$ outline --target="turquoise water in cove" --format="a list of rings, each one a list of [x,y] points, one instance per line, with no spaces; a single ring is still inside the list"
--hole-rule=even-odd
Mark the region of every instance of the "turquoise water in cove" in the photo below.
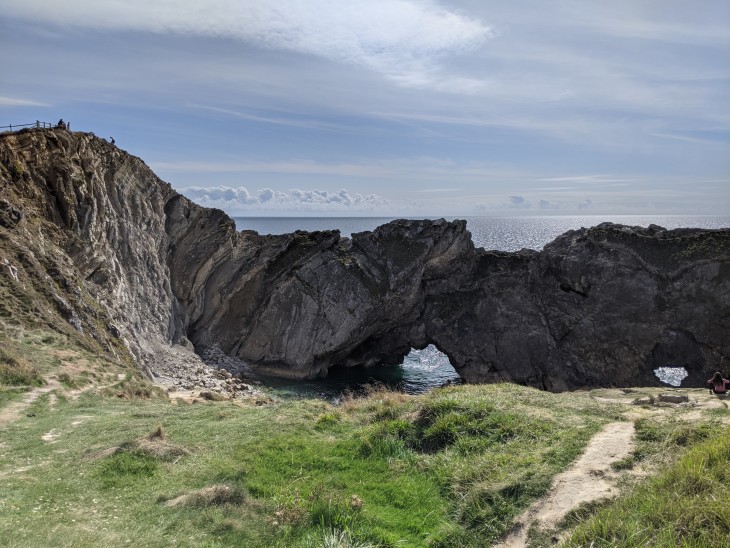
[[[491,250],[514,251],[525,248],[538,250],[566,231],[594,226],[603,222],[611,222],[633,226],[659,225],[669,229],[686,227],[701,228],[717,228],[730,227],[730,217],[708,216],[563,216],[541,217],[465,217],[475,246]],[[425,349],[412,351],[405,359],[402,365],[387,364],[370,368],[332,368],[327,378],[309,382],[273,381],[266,382],[282,395],[336,398],[345,390],[356,390],[368,383],[379,382],[391,387],[396,387],[408,393],[422,393],[448,382],[459,382],[459,378],[446,356],[431,345]],[[266,217],[234,217],[238,230],[254,230],[262,234],[282,234],[302,230],[310,231],[339,229],[346,238],[356,232],[369,231],[394,219],[388,217],[306,218]],[[658,371],[659,378],[668,384],[677,385],[681,382],[681,373]]]

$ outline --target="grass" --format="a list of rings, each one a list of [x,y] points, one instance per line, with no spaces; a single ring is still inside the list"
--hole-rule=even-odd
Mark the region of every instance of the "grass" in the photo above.
[[[613,415],[612,408],[593,403],[587,396],[545,394],[529,389],[504,385],[450,387],[417,398],[379,390],[335,408],[321,401],[289,401],[263,406],[216,402],[176,405],[163,398],[129,399],[84,392],[77,400],[59,397],[51,410],[47,394],[33,403],[32,414],[4,428],[0,464],[4,495],[0,505],[0,544],[12,546],[45,545],[91,546],[99,544],[161,546],[176,544],[191,546],[316,546],[344,544],[354,546],[453,546],[484,545],[499,537],[509,519],[547,489],[551,476],[568,465],[596,430]],[[49,431],[55,433],[52,442],[41,439]]]
[[[0,476],[4,491],[0,503],[0,546],[85,546],[135,544],[145,546],[486,546],[503,536],[514,518],[549,488],[553,476],[570,465],[591,437],[608,422],[623,419],[621,405],[597,402],[589,393],[551,394],[513,385],[457,386],[414,397],[373,387],[363,398],[349,397],[337,408],[318,400],[289,400],[261,406],[238,402],[172,403],[163,392],[120,364],[95,355],[64,335],[40,329],[0,332],[3,363],[30,368],[38,378],[55,374],[62,388],[39,397],[17,422],[0,427]],[[675,455],[701,446],[714,436],[714,425],[643,419],[636,422],[638,445],[632,456],[617,465],[619,469],[668,467]],[[565,528],[610,511],[613,505],[595,505],[577,512]],[[21,396],[31,383],[20,386],[0,385],[0,405]],[[686,526],[688,530],[706,525],[697,518]],[[725,409],[706,415],[719,420]],[[680,519],[674,513],[661,519]]]
[[[20,399],[22,395],[30,388],[25,386],[21,387],[12,387],[0,386],[0,409],[1,409],[10,402]]]
[[[0,347],[0,386],[42,386],[45,382],[38,369],[32,366],[17,353],[7,348]]]
[[[705,438],[690,449],[675,463],[613,504],[600,509],[585,522],[580,524],[567,542],[567,546],[649,546],[666,547],[685,546],[692,547],[726,546],[730,536],[730,428],[716,427],[697,438],[688,438],[689,443]]]

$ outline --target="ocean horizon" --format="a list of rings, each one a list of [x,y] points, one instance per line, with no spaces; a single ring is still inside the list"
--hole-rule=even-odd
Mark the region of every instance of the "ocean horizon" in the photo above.
[[[467,228],[470,232],[475,246],[491,250],[514,251],[525,248],[539,250],[560,235],[568,231],[595,226],[604,222],[645,227],[654,224],[668,229],[685,228],[697,228],[716,229],[730,227],[730,216],[704,215],[568,215],[564,216],[515,216],[511,217],[467,216],[427,217],[431,219],[443,218],[447,220],[462,219],[467,220]],[[361,217],[256,217],[233,216],[237,230],[253,230],[261,234],[284,234],[296,231],[340,230],[343,237],[350,237],[353,233],[370,231],[395,219],[421,219],[425,217],[401,217],[383,216]]]

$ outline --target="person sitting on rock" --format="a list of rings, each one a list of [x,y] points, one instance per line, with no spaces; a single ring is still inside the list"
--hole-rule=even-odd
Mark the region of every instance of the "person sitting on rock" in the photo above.
[[[66,124],[62,118],[61,118],[57,124],[57,128],[64,129],[66,129]]]
[[[712,378],[706,382],[710,385],[710,392],[713,394],[726,394],[729,386],[730,386],[730,380],[723,378],[723,377],[720,371],[717,371]]]

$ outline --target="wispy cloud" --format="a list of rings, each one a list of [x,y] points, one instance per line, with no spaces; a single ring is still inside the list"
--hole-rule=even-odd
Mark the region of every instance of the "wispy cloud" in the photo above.
[[[542,178],[536,180],[546,182],[571,183],[594,184],[619,183],[626,183],[635,182],[637,179],[629,178],[616,178],[616,176],[595,174],[584,175]]]
[[[328,123],[315,119],[309,119],[301,117],[289,116],[264,116],[236,110],[218,107],[202,105],[189,105],[194,108],[222,114],[244,120],[268,124],[319,130],[343,133],[355,133],[359,131],[350,125]]]
[[[451,160],[428,157],[414,157],[388,160],[374,158],[360,159],[356,162],[333,163],[304,160],[295,160],[275,162],[248,161],[228,162],[193,162],[189,161],[171,162],[151,162],[151,167],[157,171],[164,172],[206,173],[263,173],[349,177],[365,177],[381,179],[396,179],[425,181],[433,179],[442,181],[446,178],[457,178],[462,181],[470,180],[477,181],[496,179],[506,180],[525,176],[525,172],[497,167],[479,163],[457,163]],[[448,188],[443,190],[460,190]]]
[[[437,59],[473,49],[483,43],[492,33],[482,22],[447,9],[432,1],[406,0],[340,0],[334,3],[329,0],[280,0],[273,2],[266,0],[211,0],[205,4],[171,1],[127,0],[123,2],[89,2],[85,0],[67,0],[60,4],[50,4],[45,0],[28,0],[1,8],[6,14],[70,26],[196,35],[239,40],[261,47],[295,52],[368,68],[404,86],[419,87],[441,82],[432,74],[440,68]],[[454,86],[467,89],[477,84],[471,78],[453,82]]]
[[[24,106],[47,107],[52,105],[47,103],[25,99],[2,96],[0,96],[0,106],[9,106],[13,107]]]
[[[705,0],[701,9],[686,0],[594,2],[580,0],[485,2],[470,0],[212,0],[202,3],[167,0],[63,1],[31,0],[0,2],[0,17],[5,23],[3,38],[13,48],[0,48],[0,64],[13,76],[1,90],[0,110],[19,121],[48,102],[76,124],[110,136],[146,160],[177,188],[213,184],[222,189],[204,199],[223,207],[275,207],[277,196],[286,203],[339,208],[336,188],[346,187],[348,196],[375,194],[390,199],[390,209],[414,203],[412,210],[473,212],[476,204],[509,214],[636,212],[649,203],[668,212],[725,213],[730,210],[728,147],[730,140],[729,86],[730,6],[726,0]],[[307,189],[328,188],[327,196]]]
[[[418,192],[427,193],[433,193],[452,192],[456,192],[462,190],[461,188],[438,188],[434,189],[423,189],[418,191]]]

